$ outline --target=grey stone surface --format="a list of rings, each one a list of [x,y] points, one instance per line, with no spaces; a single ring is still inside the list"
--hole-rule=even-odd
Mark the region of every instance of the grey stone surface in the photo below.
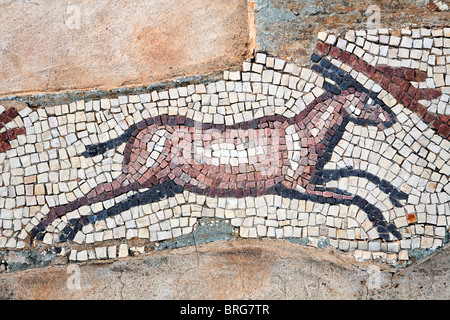
[[[256,42],[256,51],[264,51],[294,61],[302,65],[308,65],[310,61],[310,56],[316,44],[318,31],[332,31],[338,34],[344,34],[348,29],[363,30],[368,29],[368,22],[372,22],[378,12],[368,7],[376,5],[379,9],[379,17],[380,27],[397,29],[405,27],[440,26],[448,24],[450,17],[450,12],[440,12],[432,11],[425,7],[427,0],[412,0],[394,1],[386,0],[376,1],[368,0],[354,1],[332,0],[327,1],[315,0],[296,1],[272,0],[255,0],[254,11],[255,26],[257,31]]]

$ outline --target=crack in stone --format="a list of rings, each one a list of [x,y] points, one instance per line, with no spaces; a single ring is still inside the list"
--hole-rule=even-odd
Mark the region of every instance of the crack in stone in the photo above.
[[[118,277],[120,284],[121,282],[121,287],[119,291],[119,293],[122,301],[123,300],[124,300],[123,292],[125,285],[125,284],[122,280],[122,278],[124,270],[119,270],[119,277]]]
[[[242,276],[242,272],[240,267],[238,266],[237,265],[239,277],[242,283],[242,286],[245,292],[248,296],[251,301],[251,295],[247,288],[246,287],[245,282]]]

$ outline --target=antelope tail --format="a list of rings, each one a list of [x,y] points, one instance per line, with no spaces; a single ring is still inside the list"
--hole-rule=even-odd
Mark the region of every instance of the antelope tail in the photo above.
[[[127,131],[118,137],[102,143],[90,145],[86,146],[86,151],[82,152],[82,156],[87,157],[93,157],[97,155],[102,154],[111,149],[113,149],[128,141],[130,138],[134,130],[136,130],[137,126],[136,125],[132,125]]]

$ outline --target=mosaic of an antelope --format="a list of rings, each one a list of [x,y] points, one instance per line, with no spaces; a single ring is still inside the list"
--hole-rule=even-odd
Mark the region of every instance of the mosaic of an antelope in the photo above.
[[[291,118],[280,116],[269,116],[233,125],[220,125],[200,123],[182,116],[162,116],[146,119],[134,125],[123,135],[107,142],[88,146],[82,156],[93,157],[126,142],[122,174],[113,182],[100,184],[85,196],[68,204],[53,207],[43,221],[30,233],[31,241],[42,238],[47,226],[56,219],[80,207],[107,200],[128,192],[148,188],[107,209],[90,216],[71,220],[61,235],[61,241],[72,240],[82,226],[118,214],[135,206],[158,201],[186,190],[194,193],[216,197],[242,197],[274,194],[293,199],[301,199],[321,203],[355,205],[362,209],[376,228],[381,238],[387,240],[391,239],[389,233],[401,240],[401,235],[394,224],[386,222],[380,209],[361,197],[336,188],[327,188],[323,185],[329,181],[352,176],[363,177],[375,184],[388,195],[394,206],[401,206],[398,200],[407,198],[406,194],[396,189],[391,183],[363,170],[355,170],[350,167],[334,170],[328,170],[324,168],[331,158],[332,152],[342,137],[348,123],[352,122],[362,126],[375,126],[381,129],[389,127],[396,121],[393,112],[377,97],[377,93],[365,88],[348,74],[320,56],[313,54],[313,70],[332,80],[324,83],[325,93],[312,102],[299,114]]]

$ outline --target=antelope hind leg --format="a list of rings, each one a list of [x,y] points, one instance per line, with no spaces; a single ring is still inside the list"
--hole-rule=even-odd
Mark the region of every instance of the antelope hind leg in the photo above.
[[[92,215],[70,220],[68,225],[63,229],[63,233],[60,237],[60,242],[65,242],[68,240],[73,240],[77,232],[85,225],[117,215],[134,207],[151,203],[156,202],[166,197],[171,197],[178,193],[184,192],[181,186],[175,184],[171,179],[165,182],[152,187],[145,191],[137,193],[127,197],[128,198],[116,204],[109,208],[100,211]]]

